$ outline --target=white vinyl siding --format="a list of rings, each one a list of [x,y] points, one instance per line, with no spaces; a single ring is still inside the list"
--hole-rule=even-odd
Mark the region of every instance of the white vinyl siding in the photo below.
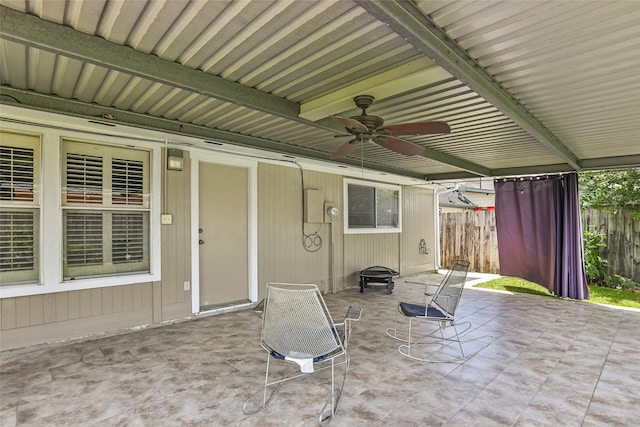
[[[63,141],[63,245],[64,249],[63,272],[65,280],[74,280],[79,277],[90,277],[150,272],[149,191],[150,157],[149,151],[90,144],[73,141]]]
[[[0,284],[35,283],[39,282],[39,229],[40,213],[39,198],[40,138],[36,136],[22,135],[5,132],[0,132]]]

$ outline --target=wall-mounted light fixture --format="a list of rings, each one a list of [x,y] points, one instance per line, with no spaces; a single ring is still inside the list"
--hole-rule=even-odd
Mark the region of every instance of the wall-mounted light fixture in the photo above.
[[[182,171],[184,164],[183,151],[178,149],[172,148],[167,148],[167,169],[169,170]]]

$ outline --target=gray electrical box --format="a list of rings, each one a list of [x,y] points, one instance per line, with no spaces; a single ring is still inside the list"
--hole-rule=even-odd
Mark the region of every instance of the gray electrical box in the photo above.
[[[318,190],[308,189],[304,189],[304,219],[305,223],[322,223],[324,220],[324,214],[323,210],[324,206],[324,196],[322,191]]]

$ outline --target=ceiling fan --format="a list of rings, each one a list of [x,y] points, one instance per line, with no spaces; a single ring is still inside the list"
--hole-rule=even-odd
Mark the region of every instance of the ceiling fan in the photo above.
[[[375,98],[369,95],[361,95],[354,98],[355,105],[362,110],[362,115],[349,118],[337,116],[330,116],[344,126],[350,135],[337,135],[341,136],[352,136],[351,140],[338,148],[331,158],[336,159],[347,156],[356,149],[359,142],[369,140],[385,148],[404,155],[413,156],[421,153],[425,148],[396,136],[404,136],[445,133],[450,133],[450,126],[445,122],[439,121],[417,122],[383,126],[384,120],[379,117],[366,114],[366,110],[372,105]]]

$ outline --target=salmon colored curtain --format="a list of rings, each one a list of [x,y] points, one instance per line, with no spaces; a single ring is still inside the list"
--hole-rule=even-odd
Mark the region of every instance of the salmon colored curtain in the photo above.
[[[496,202],[496,225],[501,275],[519,277],[542,285],[558,296],[582,300],[589,298],[584,268],[582,241],[582,231],[579,208],[577,173],[563,175],[495,180]]]

